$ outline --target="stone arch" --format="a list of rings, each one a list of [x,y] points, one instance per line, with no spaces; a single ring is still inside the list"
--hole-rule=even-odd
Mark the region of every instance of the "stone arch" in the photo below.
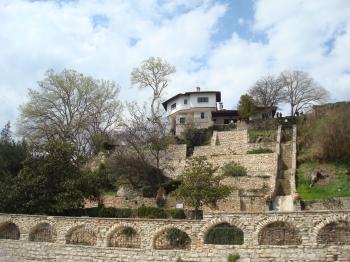
[[[199,234],[199,238],[202,239],[202,240],[204,244],[205,240],[204,242],[206,234],[210,229],[210,228],[214,227],[217,225],[226,223],[235,227],[241,230],[243,230],[242,231],[244,235],[245,228],[244,224],[240,221],[236,219],[224,217],[220,217],[209,221],[202,227]]]
[[[299,227],[295,226],[293,222],[286,217],[275,217],[273,218],[269,218],[263,222],[258,224],[257,231],[257,235],[256,235],[259,245],[300,245],[302,242],[302,240]]]
[[[56,230],[50,223],[46,222],[41,222],[32,228],[29,233],[29,241],[38,242],[55,242],[57,237],[57,233]]]
[[[204,236],[204,244],[228,245],[242,245],[244,242],[244,234],[242,230],[240,228],[226,222],[224,222],[215,225],[209,228]]]
[[[20,238],[20,231],[18,226],[14,223],[10,221],[6,221],[0,225],[0,239],[4,239],[19,240]]]
[[[191,238],[190,238],[188,233],[182,229],[175,226],[167,226],[162,229],[156,233],[153,242],[153,247],[156,249],[161,250],[182,249],[190,249],[191,243]]]
[[[107,235],[107,246],[110,247],[133,248],[140,248],[141,246],[141,238],[139,233],[137,229],[132,225],[126,224],[122,224],[124,225],[118,225],[113,227]]]
[[[81,245],[91,246],[95,246],[97,241],[97,235],[95,231],[91,228],[84,225],[79,225],[72,228],[67,232],[66,237],[66,244]]]
[[[316,227],[313,235],[314,239],[317,244],[340,245],[350,245],[350,221],[349,217],[345,216],[334,216],[326,219],[320,223]]]

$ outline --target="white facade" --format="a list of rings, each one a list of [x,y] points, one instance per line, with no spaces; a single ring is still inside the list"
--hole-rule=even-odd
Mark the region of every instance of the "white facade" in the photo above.
[[[188,92],[183,94],[179,94],[170,99],[163,103],[163,105],[166,110],[169,120],[169,129],[177,135],[180,135],[181,133],[186,127],[191,126],[198,128],[206,128],[213,125],[212,116],[212,112],[217,110],[217,102],[219,102],[221,98],[220,92],[212,91],[202,91],[202,92],[198,90],[197,92]]]

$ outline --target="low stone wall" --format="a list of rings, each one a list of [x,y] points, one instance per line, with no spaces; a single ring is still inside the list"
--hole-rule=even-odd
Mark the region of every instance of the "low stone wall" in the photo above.
[[[0,214],[0,237],[5,224],[12,223],[18,228],[20,235],[19,240],[0,239],[0,249],[7,254],[28,260],[43,261],[159,261],[175,261],[180,257],[186,261],[217,262],[226,261],[229,254],[240,254],[240,261],[265,261],[348,261],[350,254],[350,227],[350,211],[334,211],[330,212],[249,213],[217,214],[206,215],[203,220],[156,220],[134,219],[114,219],[36,216]],[[242,245],[223,245],[205,244],[204,240],[207,233],[211,228],[222,223],[227,223],[242,231],[244,236]],[[157,243],[163,233],[172,228],[176,228],[186,233],[190,240],[189,245],[186,249],[157,249]],[[119,228],[132,227],[140,240],[138,247],[111,247],[110,242]],[[54,242],[37,242],[29,241],[30,237],[38,226],[43,223],[47,223],[56,231]],[[82,237],[85,230],[96,237],[92,246],[77,245],[69,244],[70,238],[77,229],[79,229]],[[338,239],[344,242],[336,244]]]
[[[301,206],[303,210],[350,210],[350,198],[348,197],[338,197],[340,198],[336,198],[324,200],[311,200],[307,201],[305,200],[301,201]]]

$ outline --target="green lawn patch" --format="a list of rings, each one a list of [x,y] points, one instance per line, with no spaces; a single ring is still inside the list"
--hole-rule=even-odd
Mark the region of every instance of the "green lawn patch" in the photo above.
[[[337,197],[350,197],[350,186],[349,163],[348,165],[333,163],[321,164],[308,162],[310,163],[304,163],[299,166],[297,170],[297,190],[302,200],[314,200],[329,199]],[[310,188],[311,178],[312,171],[316,169],[320,170],[321,174],[326,177],[317,182],[314,186]]]
[[[269,148],[264,148],[260,147],[258,148],[252,149],[248,151],[247,150],[247,154],[259,154],[270,153],[274,153],[272,152],[274,151]]]

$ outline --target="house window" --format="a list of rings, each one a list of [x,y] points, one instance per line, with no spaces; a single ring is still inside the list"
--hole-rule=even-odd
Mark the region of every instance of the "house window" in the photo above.
[[[175,103],[171,105],[171,109],[175,109],[176,107],[176,103]]]
[[[203,112],[201,112],[201,119],[204,119],[205,117],[205,113]]]
[[[185,124],[185,117],[182,117],[178,120],[180,120],[180,124]]]
[[[187,105],[188,102],[187,99],[184,99],[184,105]]]
[[[209,97],[198,97],[197,101],[199,102],[197,103],[207,103],[209,99],[207,98]]]

